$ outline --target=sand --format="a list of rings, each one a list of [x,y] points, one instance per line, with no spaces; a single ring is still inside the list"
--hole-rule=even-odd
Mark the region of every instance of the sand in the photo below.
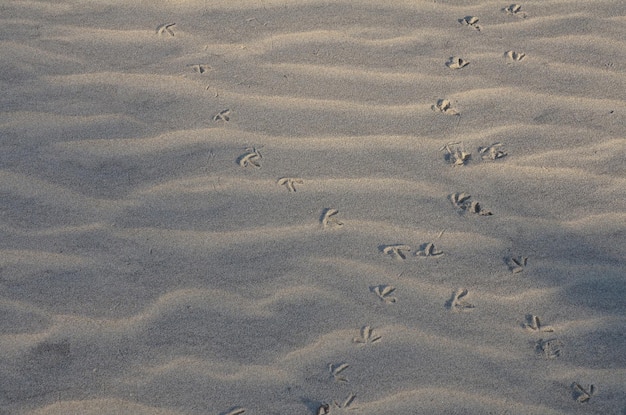
[[[0,414],[64,415],[73,414],[481,414],[626,414],[626,3],[618,0],[528,0],[517,8],[504,1],[237,0],[137,1],[99,0],[5,1],[0,6],[0,193]]]

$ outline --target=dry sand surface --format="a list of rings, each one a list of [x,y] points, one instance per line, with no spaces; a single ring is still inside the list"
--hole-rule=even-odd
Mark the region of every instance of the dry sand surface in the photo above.
[[[136,414],[155,415],[476,414],[626,414],[626,2],[619,0],[529,0],[516,7],[505,1],[435,0],[170,0],[5,0],[0,3],[0,395],[1,415]]]

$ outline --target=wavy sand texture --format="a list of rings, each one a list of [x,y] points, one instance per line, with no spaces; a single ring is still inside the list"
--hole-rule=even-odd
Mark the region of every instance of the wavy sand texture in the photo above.
[[[0,7],[0,285],[0,415],[104,414],[221,415],[347,413],[410,414],[614,414],[626,409],[625,279],[626,235],[626,103],[626,6],[617,1],[531,0],[523,3],[452,1],[295,0],[63,1],[5,1]]]

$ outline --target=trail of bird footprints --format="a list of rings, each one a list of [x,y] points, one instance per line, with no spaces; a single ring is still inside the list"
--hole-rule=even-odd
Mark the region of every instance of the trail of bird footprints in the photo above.
[[[444,161],[453,167],[460,168],[478,162],[495,162],[508,156],[503,143],[498,142],[477,148],[477,158],[473,159],[470,151],[465,149],[461,142],[449,142],[438,150],[444,153]],[[410,258],[440,258],[445,254],[431,242],[420,244],[418,251],[413,251],[410,245],[403,244],[381,245],[380,250],[384,255],[398,261],[404,261]],[[456,211],[461,214],[470,213],[479,216],[492,216],[492,212],[486,209],[468,193],[452,193],[448,197]],[[454,313],[470,312],[475,309],[475,305],[469,301],[470,294],[468,288],[458,288],[445,303],[445,308]],[[533,343],[536,354],[546,359],[555,359],[561,357],[563,345],[557,338],[544,339],[540,338]],[[316,415],[324,415],[354,409],[355,394],[350,394],[343,401],[331,400],[319,404]],[[241,168],[260,169],[263,157],[257,147],[249,147],[235,160]],[[397,304],[396,287],[384,284],[369,288],[380,302],[386,304]],[[338,219],[339,210],[332,208],[324,208],[319,219],[323,229],[341,228],[344,223]],[[542,324],[538,316],[528,313],[522,327],[529,333],[554,333],[554,328]],[[362,346],[378,343],[383,337],[376,335],[371,326],[366,325],[361,328],[358,336],[351,339],[354,344]],[[575,381],[571,387],[574,400],[580,403],[588,403],[595,392],[594,384],[584,387]],[[350,367],[346,362],[327,365],[331,380],[336,383],[349,383],[346,372]],[[432,111],[439,114],[458,116],[460,121],[460,112],[455,108],[450,100],[441,98],[431,106]],[[528,258],[523,256],[505,257],[505,263],[512,274],[522,273],[527,266]],[[286,188],[288,193],[297,193],[297,187],[305,183],[304,178],[292,177],[279,177],[275,183]],[[460,70],[470,65],[469,60],[453,55],[445,63],[446,67],[452,70]],[[457,20],[461,25],[479,32],[483,30],[477,16],[466,16]],[[520,18],[527,18],[520,4],[512,4],[500,10],[508,16]],[[526,59],[526,53],[508,49],[503,55],[507,62],[512,63],[520,62]],[[177,24],[168,22],[159,25],[155,31],[158,36],[175,36],[174,29]],[[213,122],[227,124],[231,119],[231,109],[223,109],[213,116]],[[207,62],[187,65],[196,73],[203,74],[213,69]],[[245,409],[237,406],[219,415],[241,415],[245,413]]]

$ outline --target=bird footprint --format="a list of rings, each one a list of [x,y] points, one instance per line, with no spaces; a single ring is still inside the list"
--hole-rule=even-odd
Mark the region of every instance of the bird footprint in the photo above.
[[[472,304],[468,303],[465,298],[468,294],[468,290],[463,288],[459,289],[453,294],[452,298],[448,301],[447,306],[451,311],[458,312],[470,311],[472,309],[476,307]]]
[[[159,25],[156,30],[157,35],[163,35],[161,34],[167,33],[172,36],[174,36],[175,35],[172,29],[176,24],[177,23],[166,23]]]
[[[212,69],[209,65],[205,64],[193,64],[189,65],[194,71],[200,74],[202,74]]]
[[[332,402],[337,408],[342,409],[355,409],[350,407],[353,403],[356,398],[356,394],[350,394],[343,402],[339,403],[336,400]]]
[[[458,57],[452,57],[446,62],[446,66],[451,69],[460,69],[466,67],[470,62]]]
[[[243,167],[253,166],[259,168],[261,167],[260,162],[262,156],[260,152],[254,147],[246,148],[246,153],[239,157],[237,161],[240,166]]]
[[[394,257],[394,258],[403,260],[406,259],[405,251],[407,252],[411,250],[411,247],[407,245],[398,244],[392,245],[383,246],[382,251],[385,254]]]
[[[219,121],[228,122],[230,119],[230,109],[225,109],[216,114],[213,118],[213,121]]]
[[[454,166],[461,166],[466,164],[471,158],[471,154],[464,151],[461,144],[462,143],[449,143],[438,149],[445,152],[444,157],[446,161]]]
[[[443,252],[436,249],[433,243],[428,243],[423,246],[421,250],[416,253],[416,256],[425,257],[435,257],[442,256]]]
[[[334,406],[339,409],[354,409],[356,408],[350,408],[357,395],[351,394],[341,403],[336,402],[338,401],[333,401]],[[326,403],[322,403],[317,410],[316,415],[326,415],[330,414],[330,405]]]
[[[515,16],[523,18],[527,18],[526,13],[524,13],[521,9],[521,5],[517,4],[512,4],[506,7],[507,8],[502,9],[506,14]]]
[[[510,271],[515,274],[515,273],[519,273],[523,271],[527,264],[528,257],[518,256],[520,257],[512,257],[507,259],[507,264],[509,268]]]
[[[371,327],[369,326],[364,326],[361,330],[360,337],[356,337],[352,339],[354,343],[363,344],[367,344],[374,343],[380,340],[382,336],[377,336],[373,335],[373,331]]]
[[[346,363],[342,363],[338,364],[329,364],[329,371],[333,379],[338,382],[348,382],[348,379],[341,375],[342,372],[346,370],[350,366]]]
[[[396,298],[391,295],[395,291],[395,287],[388,285],[380,285],[373,288],[372,290],[378,297],[382,301],[386,303],[396,303]]]
[[[284,185],[290,192],[296,192],[296,189],[295,184],[302,184],[304,183],[302,179],[298,178],[281,178],[276,182],[280,185]]]
[[[339,212],[337,209],[328,208],[323,211],[321,219],[321,222],[324,228],[330,227],[333,226],[341,226],[344,224],[341,222],[335,217]]]
[[[553,359],[559,357],[561,354],[561,348],[564,344],[555,338],[546,340],[539,339],[536,344],[535,349],[538,354],[547,359]]]
[[[467,16],[463,18],[458,20],[461,24],[471,27],[479,31],[481,30],[480,26],[477,24],[479,20],[477,17],[473,16]]]
[[[458,209],[465,210],[466,208],[466,204],[468,204],[471,197],[471,195],[464,193],[457,193],[450,195],[450,199],[454,206]]]
[[[595,392],[595,385],[589,385],[586,389],[582,387],[579,383],[575,382],[571,385],[573,390],[575,400],[580,403],[585,403],[589,401]]]
[[[510,50],[506,52],[505,53],[505,57],[513,61],[520,61],[524,59],[526,55],[523,53]]]
[[[479,202],[473,201],[470,200],[471,196],[467,194],[463,193],[456,193],[449,196],[452,203],[458,210],[463,211],[467,211],[483,216],[491,216],[493,212],[483,209]]]
[[[479,153],[484,161],[485,159],[496,160],[507,156],[507,153],[500,148],[504,145],[498,142],[489,146],[483,147],[479,147]]]
[[[553,332],[554,330],[548,326],[544,327],[541,323],[538,316],[530,314],[526,316],[526,323],[522,326],[527,330],[537,332]]]
[[[436,104],[431,106],[431,109],[436,112],[440,112],[447,115],[460,115],[457,111],[452,108],[451,103],[449,100],[445,99],[439,99]]]

